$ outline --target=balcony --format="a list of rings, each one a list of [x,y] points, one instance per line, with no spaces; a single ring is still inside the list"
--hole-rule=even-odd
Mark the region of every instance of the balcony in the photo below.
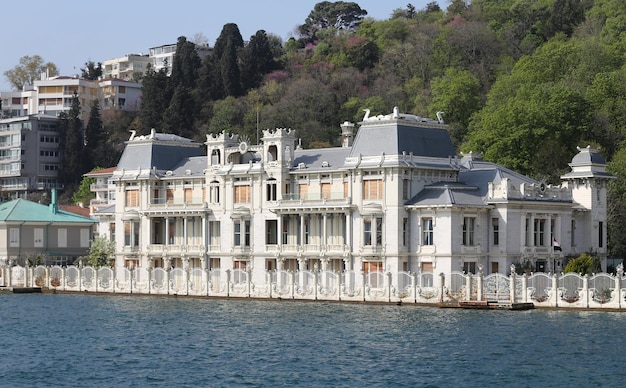
[[[100,191],[115,190],[115,185],[103,184],[91,184],[90,187],[90,191],[94,192],[96,191]]]
[[[477,254],[481,253],[481,249],[480,245],[474,245],[470,246],[462,245],[461,248],[461,253],[464,254]]]

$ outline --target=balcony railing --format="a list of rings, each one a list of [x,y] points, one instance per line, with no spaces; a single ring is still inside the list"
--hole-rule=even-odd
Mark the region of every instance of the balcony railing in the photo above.
[[[161,206],[175,206],[196,205],[202,205],[204,202],[202,197],[194,197],[187,199],[180,197],[175,197],[170,199],[160,198],[152,198],[150,202],[151,205],[156,207]]]

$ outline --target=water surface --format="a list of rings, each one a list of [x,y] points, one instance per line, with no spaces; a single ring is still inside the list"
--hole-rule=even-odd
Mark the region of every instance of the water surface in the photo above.
[[[73,386],[89,387],[150,386],[205,387],[211,386],[410,387],[490,386],[545,387],[623,386],[624,378],[626,313],[540,310],[522,311],[482,311],[413,306],[342,304],[321,302],[230,300],[134,296],[0,294],[0,386],[22,387]]]

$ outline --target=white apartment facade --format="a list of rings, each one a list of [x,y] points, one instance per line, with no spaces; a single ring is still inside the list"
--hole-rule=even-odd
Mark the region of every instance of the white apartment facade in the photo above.
[[[94,100],[99,100],[101,110],[114,109],[132,111],[138,111],[141,100],[141,84],[113,78],[93,81],[75,77],[61,76],[46,78],[44,74],[40,80],[35,81],[33,86],[24,91],[0,92],[0,98],[2,102],[2,112],[1,117],[13,117],[40,114],[56,116],[60,113],[69,111],[71,107],[71,100],[76,92],[81,106],[81,119],[87,119]]]
[[[364,118],[353,142],[353,123],[342,124],[343,147],[305,150],[299,148],[295,130],[279,128],[264,131],[260,145],[248,144],[234,134],[207,135],[206,154],[202,145],[177,136],[158,133],[131,137],[112,177],[116,190],[114,205],[95,213],[100,219],[100,233],[116,241],[116,266],[156,268],[248,269],[258,276],[265,271],[284,270],[388,272],[394,277],[401,271],[443,273],[458,271],[508,274],[512,264],[526,262],[536,271],[552,272],[562,270],[566,257],[590,251],[606,259],[606,184],[611,178],[600,155],[591,148],[581,149],[571,162],[572,172],[563,176],[562,186],[546,185],[470,154],[457,159],[445,125],[439,121],[401,113],[396,108],[391,115]],[[554,250],[555,240],[563,251]]]
[[[148,55],[144,54],[129,54],[122,57],[106,60],[103,65],[103,79],[114,78],[129,81],[135,81],[144,75],[147,70],[148,66],[152,61]]]

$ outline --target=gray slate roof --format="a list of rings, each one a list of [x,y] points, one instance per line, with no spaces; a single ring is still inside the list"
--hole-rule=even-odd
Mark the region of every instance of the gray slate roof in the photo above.
[[[403,153],[419,156],[447,158],[456,156],[455,150],[447,130],[442,126],[435,124],[412,122],[396,119],[379,122],[363,122],[356,135],[351,151],[350,156],[368,155],[393,154],[399,155]]]
[[[293,166],[297,168],[300,163],[304,163],[307,170],[322,170],[326,169],[332,171],[342,167],[344,165],[345,159],[350,154],[350,148],[323,148],[319,149],[294,150],[294,162]]]
[[[132,140],[127,142],[127,146],[124,151],[117,166],[117,170],[135,170],[140,168],[143,170],[148,170],[154,167],[158,170],[171,170],[180,164],[181,160],[191,157],[204,155],[204,149],[201,144],[189,142],[189,146],[181,147],[180,142],[170,143],[153,139],[149,139],[144,141],[138,140]]]

